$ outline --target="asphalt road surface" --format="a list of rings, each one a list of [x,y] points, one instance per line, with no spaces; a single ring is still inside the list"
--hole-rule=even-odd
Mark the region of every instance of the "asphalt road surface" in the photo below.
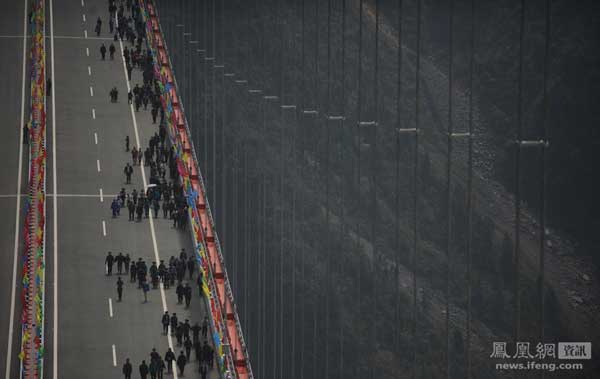
[[[124,139],[128,134],[133,145],[147,146],[149,139],[158,129],[151,121],[150,111],[133,112],[126,99],[127,83],[119,44],[114,61],[100,59],[99,46],[104,42],[108,48],[112,40],[108,32],[107,2],[103,0],[48,0],[46,4],[46,27],[47,75],[53,78],[54,96],[47,97],[47,149],[48,153],[46,251],[46,314],[44,375],[48,378],[119,378],[125,358],[131,358],[135,378],[142,360],[150,361],[149,353],[154,347],[163,356],[169,346],[177,342],[162,335],[160,320],[164,310],[177,313],[179,319],[201,322],[206,313],[206,305],[195,290],[190,309],[178,304],[174,290],[151,290],[144,304],[142,292],[124,276],[125,286],[122,302],[116,302],[116,275],[106,277],[104,262],[107,251],[129,253],[133,260],[143,258],[148,264],[178,254],[182,247],[192,252],[190,233],[172,229],[172,222],[161,217],[129,222],[125,209],[119,218],[111,218],[110,202],[122,187],[128,192],[145,187],[141,169],[136,165],[131,185],[126,185],[122,167],[132,158],[125,150]],[[0,92],[3,121],[0,160],[4,166],[0,173],[0,211],[6,218],[0,225],[0,262],[6,274],[0,275],[0,374],[4,375],[8,348],[12,349],[11,378],[18,377],[20,329],[13,327],[12,344],[9,339],[15,228],[22,86],[24,2],[4,2],[0,4],[0,42],[3,53],[0,57]],[[192,352],[192,361],[186,368],[186,377],[199,377],[197,363]],[[114,85],[119,89],[119,103],[109,103],[109,91]],[[98,39],[93,31],[98,17],[103,19],[103,32]],[[141,72],[135,70],[131,86],[142,82]],[[20,316],[19,290],[17,286],[15,320]],[[218,371],[213,369],[208,378],[219,378]],[[23,157],[24,173],[28,169],[26,152]],[[174,345],[176,356],[183,349]],[[27,192],[25,182],[21,192]]]

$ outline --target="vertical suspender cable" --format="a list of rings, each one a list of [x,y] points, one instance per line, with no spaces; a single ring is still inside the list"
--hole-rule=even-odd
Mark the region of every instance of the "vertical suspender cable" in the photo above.
[[[344,151],[345,147],[344,145],[346,141],[345,134],[346,97],[345,74],[345,53],[346,13],[346,0],[342,0],[342,25],[341,72],[341,90],[342,114],[344,117],[341,121],[341,126],[340,131],[341,135],[340,142],[340,166],[342,170],[342,177],[340,181],[341,197],[341,228],[340,249],[339,254],[341,257],[345,254],[344,248],[344,244],[346,233],[346,189],[347,171],[345,167]],[[344,368],[344,324],[343,315],[340,315],[339,328],[340,337],[339,338],[339,360],[338,371],[340,379],[344,377],[343,366]],[[340,267],[340,277],[344,276],[344,259],[342,259]]]
[[[329,195],[329,174],[330,170],[329,163],[330,125],[328,117],[331,111],[331,8],[331,0],[327,0],[327,76],[326,83],[327,89],[325,111],[326,116],[324,120],[326,137],[325,160],[325,174],[324,178],[325,182],[325,205],[326,215],[325,219],[326,241],[326,261],[325,278],[326,282],[325,287],[325,326],[324,330],[325,354],[324,358],[325,362],[324,377],[329,377],[329,335],[330,316],[331,270],[330,264],[331,258],[331,243],[329,219],[330,210]]]
[[[302,288],[301,309],[300,313],[301,317],[301,331],[300,335],[301,339],[300,346],[301,346],[300,357],[300,378],[304,379],[305,357],[305,312],[306,314],[305,305],[308,299],[308,294],[307,285],[305,279],[305,252],[304,243],[301,246],[301,278]],[[306,30],[305,5],[305,0],[301,0],[301,37],[302,41],[301,46],[301,91],[300,102],[302,112],[306,106],[305,95],[305,78],[306,74],[305,69],[305,34]],[[306,202],[307,196],[305,195],[301,204],[301,234],[302,236],[305,223],[306,213]],[[301,152],[303,158],[305,153],[306,134],[304,119],[302,125],[302,145]],[[305,175],[307,171],[302,158],[301,163],[301,168],[302,178],[306,179]]]
[[[214,58],[211,66],[212,78],[211,86],[212,94],[212,137],[212,171],[209,179],[212,184],[212,195],[211,199],[213,204],[217,205],[217,188],[216,190],[217,181],[216,160],[217,162],[216,141],[216,121],[217,111],[216,102],[217,98],[216,87],[216,71],[214,66],[217,64],[217,32],[216,25],[217,21],[216,16],[217,11],[216,8],[216,0],[212,0],[212,38],[213,42],[212,45],[213,51],[211,57]],[[213,216],[213,222],[216,223],[218,219],[216,213]]]
[[[316,100],[314,105],[315,109],[318,109],[320,99],[319,94],[319,64],[318,60],[319,52],[319,0],[315,0],[315,41],[314,60],[315,64],[314,81],[315,96]],[[318,318],[319,314],[318,309],[319,292],[314,294],[313,317],[314,317],[313,328],[313,377],[315,378],[319,376],[317,374],[319,361],[316,353],[321,350],[317,342],[318,326]],[[311,137],[315,140],[314,147],[313,156],[315,160],[318,160],[318,138]],[[318,125],[318,114],[315,114],[313,121],[316,129]],[[318,173],[315,169],[315,175],[313,175],[313,183],[317,183],[318,179]],[[317,189],[314,193],[315,202],[318,204],[319,197]],[[319,280],[316,277],[315,280]]]
[[[280,127],[280,154],[279,195],[280,204],[279,225],[280,232],[279,245],[279,326],[279,341],[278,345],[279,373],[278,377],[283,378],[284,366],[283,350],[284,338],[284,271],[284,222],[285,208],[286,204],[284,200],[284,174],[285,170],[284,141],[285,129],[287,125],[283,121],[283,109],[280,105],[281,118]],[[280,72],[280,88],[279,88],[281,104],[285,104],[284,87],[284,37],[285,33],[281,2],[277,2],[277,21],[276,25],[279,29],[280,55],[280,62],[279,66]]]
[[[361,195],[361,164],[360,160],[361,156],[361,142],[360,123],[362,114],[361,110],[362,92],[362,54],[363,14],[363,0],[359,0],[359,30],[358,53],[358,70],[357,115],[356,123],[357,137],[357,169],[357,190],[356,207],[357,211],[356,232],[356,245],[357,249],[356,253],[359,262],[358,267],[358,276],[357,281],[358,287],[357,291],[358,297],[358,319],[360,320],[362,313],[362,285],[361,281],[362,267],[362,253],[360,250],[360,237]],[[362,362],[356,362],[359,366],[357,372],[358,376],[362,376]]]
[[[446,188],[446,215],[447,219],[446,232],[446,293],[445,306],[446,310],[445,317],[446,345],[445,362],[446,376],[450,379],[450,361],[449,357],[450,351],[450,333],[449,329],[450,325],[450,282],[452,234],[452,200],[451,196],[452,186],[452,161],[453,143],[452,139],[453,127],[453,36],[453,25],[454,1],[450,0],[449,5],[449,42],[448,65],[448,109],[447,132],[447,170],[446,175],[447,179]]]
[[[545,228],[546,220],[546,147],[542,147],[541,154],[540,171],[541,169],[540,188],[539,233],[540,233],[539,278],[539,291],[540,307],[539,314],[540,336],[540,341],[544,342],[545,333],[544,326],[545,316],[544,311],[545,301],[544,297],[545,261],[545,238],[546,232]],[[542,140],[547,142],[548,134],[548,128],[546,124],[548,121],[548,90],[547,86],[549,67],[549,55],[551,35],[551,0],[546,0],[545,9],[545,36],[544,59],[543,87],[542,134]]]
[[[395,272],[395,279],[394,283],[395,295],[395,313],[394,332],[394,353],[400,354],[399,345],[400,327],[399,323],[400,315],[400,276],[400,272],[399,268],[400,264],[400,191],[399,183],[400,169],[400,133],[396,131],[396,151],[395,174],[395,201],[394,205],[395,215],[395,224],[394,228],[395,240],[395,252],[394,256]],[[402,0],[398,0],[398,16],[397,23],[398,30],[397,75],[396,122],[398,130],[402,128],[402,119],[401,115],[402,107],[401,103],[402,95]]]
[[[517,109],[517,142],[515,147],[516,151],[515,164],[515,230],[514,259],[514,270],[515,278],[514,283],[515,299],[514,322],[514,332],[513,339],[518,342],[520,335],[520,312],[521,304],[520,281],[520,231],[521,217],[520,204],[521,200],[520,187],[520,170],[521,172],[520,161],[521,157],[520,150],[520,142],[522,138],[522,105],[523,67],[523,58],[525,26],[525,1],[521,0],[520,28],[519,33],[519,50],[518,73],[518,89],[517,98],[518,102]]]
[[[209,75],[208,66],[208,62],[207,58],[210,57],[211,51],[209,47],[210,42],[208,34],[209,34],[209,28],[208,1],[204,1],[204,6],[204,49],[205,51],[203,63],[203,120],[204,162],[204,169],[205,182],[207,181],[208,169],[208,124],[209,120],[208,115],[208,73]]]
[[[374,92],[375,126],[373,126],[373,138],[371,148],[371,192],[372,196],[371,215],[371,240],[373,253],[371,274],[374,280],[373,287],[373,295],[375,317],[378,317],[378,292],[380,279],[377,271],[379,262],[376,237],[377,217],[377,143],[379,115],[379,40],[380,24],[379,16],[380,10],[379,1],[375,0],[375,39],[374,82]],[[376,322],[371,322],[371,346],[375,347],[378,343],[377,334]],[[371,379],[377,376],[375,370],[375,364],[370,364],[369,374]]]
[[[228,205],[226,200],[227,170],[227,160],[226,143],[225,143],[227,123],[225,121],[226,114],[225,109],[225,75],[226,71],[225,64],[225,53],[226,49],[224,29],[225,17],[225,0],[221,0],[221,17],[220,28],[221,50],[221,65],[224,66],[221,70],[221,142],[220,146],[221,168],[219,175],[221,180],[220,203],[215,205],[219,211],[219,224],[222,238],[220,239],[221,247],[229,252],[228,256],[232,257],[232,271],[234,279],[238,270],[235,255],[233,249],[226,249],[229,245],[229,231],[227,227],[227,209]]]
[[[468,158],[467,181],[467,236],[466,240],[467,270],[467,311],[466,334],[466,341],[465,345],[466,353],[466,378],[471,379],[471,331],[472,309],[471,292],[472,288],[471,283],[472,260],[471,256],[472,242],[472,188],[473,166],[473,93],[474,87],[473,78],[475,51],[475,4],[476,0],[471,0],[471,17],[470,40],[469,75],[469,95],[468,118],[468,130],[470,138],[468,140]]]
[[[413,253],[412,260],[413,282],[413,328],[412,332],[413,338],[413,379],[416,379],[417,361],[416,351],[417,341],[417,277],[417,273],[418,235],[418,204],[419,200],[418,191],[418,178],[419,144],[420,120],[419,114],[420,78],[420,62],[421,12],[422,0],[417,0],[417,24],[416,47],[415,94],[415,127],[416,131],[415,136],[414,151],[413,174],[414,179],[413,184]]]

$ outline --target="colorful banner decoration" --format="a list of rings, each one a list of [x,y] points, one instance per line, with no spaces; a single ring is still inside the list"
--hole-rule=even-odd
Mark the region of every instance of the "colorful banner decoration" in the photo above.
[[[46,83],[45,76],[45,46],[44,35],[45,9],[43,0],[34,0],[31,5],[29,20],[32,38],[30,53],[30,91],[31,97],[29,121],[26,126],[28,135],[30,153],[28,197],[24,201],[24,209],[26,213],[24,224],[24,248],[22,258],[22,285],[21,300],[22,304],[21,325],[22,337],[19,358],[21,362],[20,376],[24,379],[34,379],[43,377],[44,335],[44,321],[45,223],[46,205],[45,201],[46,155],[46,125],[45,102]]]
[[[254,379],[247,350],[224,263],[222,252],[216,232],[202,176],[199,167],[180,99],[177,94],[177,87],[153,2],[149,0],[138,0],[143,20],[146,26],[146,37],[149,49],[153,57],[155,78],[157,79],[161,95],[161,102],[165,112],[166,126],[170,143],[177,161],[177,168],[187,201],[193,239],[196,247],[196,257],[202,276],[202,291],[209,305],[213,339],[218,365],[224,378]]]

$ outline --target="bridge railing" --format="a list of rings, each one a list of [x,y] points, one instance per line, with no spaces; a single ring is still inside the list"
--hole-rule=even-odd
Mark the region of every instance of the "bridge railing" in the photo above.
[[[223,375],[242,379],[253,378],[249,358],[226,269],[221,247],[217,235],[203,177],[200,171],[183,105],[178,95],[178,88],[156,10],[152,1],[138,0],[146,26],[147,41],[154,57],[155,77],[159,78],[162,104],[165,110],[169,136],[177,158],[178,169],[188,201],[190,218],[192,226],[192,237],[195,243],[196,251],[205,282],[203,288],[210,307],[211,321],[214,332],[213,337],[218,354],[218,359]]]
[[[29,19],[32,38],[30,52],[30,113],[27,128],[29,144],[29,171],[28,194],[24,202],[26,214],[24,225],[24,241],[21,302],[22,302],[21,326],[20,377],[24,379],[43,378],[44,332],[45,234],[46,192],[45,181],[46,159],[46,134],[45,93],[46,89],[45,72],[45,37],[44,33],[45,9],[43,0],[34,0],[31,5]]]

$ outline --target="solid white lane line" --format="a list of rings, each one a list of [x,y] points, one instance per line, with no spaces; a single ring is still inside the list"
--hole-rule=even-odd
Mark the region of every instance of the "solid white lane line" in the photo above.
[[[97,159],[97,171],[100,172],[101,172],[100,163],[99,159]]]
[[[90,87],[90,96],[93,97],[94,95],[93,87],[91,85]]]
[[[104,201],[103,190],[102,188],[99,189],[100,197],[100,202],[103,202]]]
[[[85,14],[82,15],[83,21],[84,22],[86,22],[86,18]]]
[[[58,308],[59,304],[58,293],[58,233],[57,210],[57,197],[53,197],[53,202],[53,292],[53,346],[52,350],[53,354],[53,379],[58,379]],[[52,93],[51,97],[52,111],[52,152],[53,184],[53,193],[58,193],[57,188],[57,174],[56,129],[55,84],[51,88]],[[55,76],[54,51],[53,5],[53,0],[49,0],[49,9],[50,33],[51,79],[52,83],[56,83]]]
[[[86,56],[90,57],[89,56],[89,48],[86,47]]]
[[[88,68],[88,75],[91,76],[91,67],[90,66],[86,67]]]
[[[92,118],[95,119],[96,119],[96,113],[94,108],[92,108]]]
[[[87,30],[84,30],[84,38],[86,38],[87,40],[88,35],[87,34]]]
[[[107,234],[106,229],[106,224],[104,220],[102,222],[102,229],[103,235],[105,238]]]
[[[20,212],[21,196],[17,196],[21,193],[23,142],[23,135],[25,100],[25,91],[26,65],[27,53],[26,49],[27,43],[27,1],[24,1],[24,14],[23,23],[24,27],[23,40],[22,65],[22,77],[20,123],[18,127],[19,139],[19,151],[18,164],[16,201],[15,224],[12,277],[11,288],[11,297],[7,347],[5,379],[10,379],[11,375],[11,370],[13,343],[13,330],[16,295],[16,284],[18,261],[19,263],[18,255],[20,236],[19,238],[20,226]]]
[[[84,7],[84,0],[81,0],[81,6]]]
[[[149,222],[151,231],[152,243],[156,262],[160,262],[160,258],[158,248],[154,224],[154,218],[151,211],[149,217],[150,222]],[[130,104],[130,112],[133,124],[135,137],[137,146],[141,146],[137,123],[133,104]],[[128,92],[132,90],[129,83],[125,61],[123,57],[124,48],[123,47],[123,42],[119,40],[123,70],[124,74],[124,79]],[[168,311],[164,288],[161,283],[159,286],[161,296],[161,300],[163,308],[163,312]],[[145,190],[147,187],[147,182],[143,164],[140,168],[143,183]],[[167,335],[168,345],[174,352],[174,346],[170,331]],[[178,379],[177,367],[173,364],[173,375],[174,379]],[[115,24],[118,28],[118,21],[115,17]]]
[[[94,139],[96,146],[98,143],[98,137],[96,132],[94,132]]]
[[[113,310],[112,299],[110,298],[108,298],[109,308],[109,315],[111,319],[113,316]]]
[[[113,366],[116,367],[117,365],[116,352],[116,348],[114,344],[112,346],[112,350]]]

